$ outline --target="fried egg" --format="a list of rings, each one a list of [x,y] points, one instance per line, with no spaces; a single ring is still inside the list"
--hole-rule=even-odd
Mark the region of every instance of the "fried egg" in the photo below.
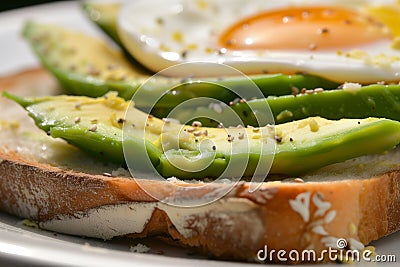
[[[400,82],[400,2],[387,0],[383,1],[363,0],[354,1],[334,0],[304,1],[294,0],[277,1],[255,0],[248,1],[234,0],[155,0],[151,1],[137,0],[123,6],[118,18],[118,30],[122,41],[132,56],[152,71],[157,72],[179,63],[194,62],[211,62],[227,64],[247,74],[268,73],[282,73],[291,74],[300,72],[318,75],[339,82],[373,83],[382,81],[391,82]],[[173,76],[219,76],[224,75],[220,68],[214,70],[212,67],[205,69],[200,65],[192,64],[187,68],[172,68],[163,72]]]

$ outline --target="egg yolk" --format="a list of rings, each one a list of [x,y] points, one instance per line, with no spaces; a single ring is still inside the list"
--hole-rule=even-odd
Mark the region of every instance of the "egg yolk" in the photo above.
[[[398,5],[386,6],[372,6],[368,7],[363,11],[372,17],[382,22],[390,29],[392,34],[395,36],[400,36],[400,22],[399,24],[400,16],[400,3],[399,1]]]
[[[350,48],[391,38],[390,32],[383,24],[369,16],[347,9],[335,7],[292,7],[288,8],[270,11],[255,15],[238,22],[230,27],[222,33],[219,39],[219,44],[221,48],[233,50],[256,50],[265,49],[272,50],[276,49],[283,50],[322,50]]]

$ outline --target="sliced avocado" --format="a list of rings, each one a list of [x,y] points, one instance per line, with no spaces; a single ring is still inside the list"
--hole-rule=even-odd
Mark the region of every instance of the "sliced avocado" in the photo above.
[[[122,43],[118,35],[117,26],[117,18],[121,3],[105,3],[90,1],[82,1],[82,7],[85,13],[90,20],[94,23],[122,49],[126,58],[130,63],[134,65],[139,69],[150,74],[139,62],[132,57],[128,51],[124,48]]]
[[[210,125],[216,124],[208,120],[195,117],[213,117],[217,116],[226,118],[231,107],[238,114],[245,125],[257,126],[258,125],[255,115],[265,110],[265,100],[268,104],[274,117],[276,124],[279,124],[314,116],[320,116],[325,118],[334,120],[344,118],[349,118],[358,119],[372,117],[385,118],[400,121],[400,85],[383,85],[375,84],[366,86],[354,85],[344,89],[331,90],[327,91],[322,90],[312,91],[294,96],[290,95],[252,100],[245,102],[241,101],[232,105],[230,108],[221,106],[217,109],[210,107],[199,107],[188,109],[181,109],[175,118],[181,121],[195,118],[205,124]],[[233,125],[228,123],[226,126]]]
[[[193,178],[218,177],[230,165],[228,176],[253,176],[259,163],[263,166],[275,156],[270,173],[297,175],[323,166],[366,154],[379,153],[392,148],[400,142],[400,123],[393,120],[373,118],[361,119],[346,119],[331,121],[318,117],[282,124],[275,127],[267,126],[259,128],[207,128],[200,125],[184,126],[150,116],[134,108],[130,109],[129,117],[123,117],[129,104],[114,93],[95,99],[86,97],[60,96],[28,99],[16,97],[6,93],[4,95],[23,105],[39,127],[52,136],[61,138],[87,152],[110,161],[125,164],[123,151],[122,124],[130,131],[124,131],[125,139],[135,148],[129,152],[139,161],[147,153],[155,168],[165,177],[174,176],[181,178]],[[144,140],[140,137],[145,128]],[[144,141],[145,149],[140,148]],[[187,164],[196,160],[195,164]],[[175,166],[185,166],[180,168]]]
[[[316,116],[301,120],[282,124],[276,126],[276,132],[279,143],[271,169],[271,173],[282,173],[292,175],[297,175],[308,171],[314,169],[347,159],[358,157],[364,155],[378,153],[394,148],[400,141],[400,123],[396,121],[374,118],[358,119],[341,119],[336,121],[324,119]]]
[[[379,153],[394,148],[400,141],[400,123],[386,119],[370,118],[360,120],[350,119],[343,119],[336,121],[327,120],[320,117],[313,117],[305,119],[281,124],[275,127],[275,134],[276,148],[270,174],[299,175],[330,164],[344,161],[348,159],[368,154]],[[243,176],[251,177],[256,167],[256,163],[264,160],[271,156],[271,151],[266,150],[261,160],[259,156],[265,140],[258,142],[252,138],[257,138],[257,132],[254,133],[254,129],[265,131],[267,127],[256,128],[236,129],[238,133],[246,130],[247,134],[251,139],[250,151],[240,153],[240,148],[238,153],[226,154],[224,150],[226,143],[226,135],[222,132],[211,136],[217,148],[215,153],[221,154],[220,161],[214,161],[210,167],[199,173],[186,172],[178,169],[171,164],[171,158],[166,158],[167,153],[181,154],[183,150],[177,151],[168,151],[162,154],[158,170],[165,176],[175,176],[189,179],[203,176],[212,177],[220,174],[229,162],[234,156],[238,163],[241,159],[246,160],[249,156],[249,162]],[[246,139],[242,140],[237,138],[232,141],[232,145],[241,147],[241,142],[246,142]],[[186,157],[199,156],[193,153],[193,149],[185,148]],[[215,170],[215,166],[221,166]],[[236,171],[240,173],[240,168]],[[205,155],[210,157],[213,155]]]
[[[122,43],[119,38],[118,34],[117,25],[117,17],[122,3],[104,3],[91,1],[85,1],[82,5],[83,10],[86,12],[88,18],[93,22],[118,44],[121,45]]]
[[[232,91],[223,88],[239,88],[246,94],[246,86],[250,81],[244,77],[210,78],[202,81],[178,78],[159,77],[153,78],[150,82],[145,82],[151,77],[149,73],[136,65],[132,64],[127,60],[122,51],[110,47],[102,40],[56,26],[28,22],[24,29],[24,35],[43,64],[54,75],[69,94],[97,97],[103,95],[109,91],[116,91],[123,98],[130,99],[141,85],[146,84],[141,90],[142,99],[136,99],[136,107],[143,109],[154,106],[147,100],[153,98],[145,96],[162,96],[155,108],[156,115],[165,117],[172,108],[186,100],[198,97],[209,97],[218,99],[227,103],[237,97]],[[279,95],[290,94],[293,88],[313,88],[321,86],[328,89],[336,88],[338,84],[315,76],[301,75],[265,74],[267,75],[255,75],[250,77],[253,82],[258,85],[264,95]]]
[[[38,24],[34,22],[26,22],[23,32],[24,37],[29,41],[34,51],[40,60],[43,66],[49,70],[58,80],[68,93],[73,94],[82,94],[94,97],[102,95],[111,90],[116,91],[120,94],[130,91],[134,91],[143,82],[148,79],[149,74],[141,69],[130,64],[119,49],[114,49],[108,46],[106,42],[77,32],[67,30],[54,25],[42,24]]]
[[[110,93],[104,97],[98,98],[67,96],[32,98],[22,98],[3,92],[5,96],[17,102],[27,110],[30,116],[34,119],[37,126],[53,137],[60,137],[75,146],[93,155],[112,162],[123,164],[124,160],[122,146],[122,128],[124,121],[125,111],[130,103],[120,98],[116,97],[116,93]],[[146,132],[148,151],[153,164],[157,164],[161,152],[150,142],[157,139],[160,133],[151,129]],[[132,113],[140,123],[145,121],[148,115],[136,109]],[[139,123],[131,122],[131,124],[135,124],[134,130],[138,131],[142,131],[144,126]],[[142,142],[142,140],[135,140],[135,136],[132,136],[132,142]]]
[[[268,97],[267,101],[272,111],[275,115],[276,123],[281,123],[294,120],[297,120],[313,116],[319,116],[330,119],[351,118],[361,118],[374,117],[385,118],[400,121],[400,85],[383,85],[376,84],[361,87],[360,85],[351,85],[339,90],[320,91],[313,93],[307,93],[295,96]],[[262,101],[248,101],[249,106],[256,112],[262,109]],[[239,104],[234,109],[239,114],[249,114],[240,109],[245,106]]]

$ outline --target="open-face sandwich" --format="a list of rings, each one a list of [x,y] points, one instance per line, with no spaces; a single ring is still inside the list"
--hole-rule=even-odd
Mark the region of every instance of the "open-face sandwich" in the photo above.
[[[362,8],[351,5],[337,6],[332,2],[315,5],[296,0],[287,5],[256,1],[240,4],[236,1],[157,1],[161,8],[154,9],[154,3],[137,0],[130,4],[84,3],[84,10],[122,49],[117,48],[106,41],[60,27],[31,21],[25,24],[24,35],[45,69],[2,78],[0,87],[7,90],[1,102],[0,175],[0,209],[36,221],[42,228],[69,234],[107,239],[122,236],[138,238],[153,236],[168,239],[175,244],[194,247],[217,258],[262,261],[315,261],[346,260],[347,251],[353,257],[372,241],[400,229],[400,150],[396,147],[400,142],[400,72],[399,31],[395,22],[400,13],[400,5],[388,1],[383,6],[367,0]],[[224,9],[229,4],[231,12],[239,12],[236,17]],[[207,20],[213,24],[211,28],[205,26]],[[298,257],[307,251],[308,258]]]

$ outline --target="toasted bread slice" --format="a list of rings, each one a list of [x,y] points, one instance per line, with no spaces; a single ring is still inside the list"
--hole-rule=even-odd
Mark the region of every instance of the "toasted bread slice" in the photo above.
[[[182,181],[171,179],[164,181],[135,179],[125,170],[116,165],[99,162],[60,140],[52,139],[37,129],[21,108],[7,99],[0,99],[0,209],[20,217],[37,221],[42,228],[69,234],[107,239],[120,236],[139,237],[158,236],[170,238],[176,244],[198,248],[205,253],[221,258],[244,260],[257,260],[257,253],[268,245],[268,250],[298,250],[312,249],[317,253],[329,247],[335,247],[338,240],[343,239],[348,243],[344,249],[361,249],[370,242],[400,229],[400,152],[398,148],[381,155],[371,155],[328,166],[302,177],[297,177],[278,182],[265,182],[253,193],[249,193],[249,183],[243,182],[237,183],[227,195],[209,204],[189,208],[167,205],[162,200],[169,199],[182,203],[196,199],[208,199],[230,185],[226,183],[214,183],[202,190],[198,190],[204,183]],[[22,95],[54,94],[59,93],[57,83],[41,68],[0,79],[0,88]],[[176,185],[187,188],[187,190],[177,190]],[[274,257],[266,260],[278,260]],[[322,260],[329,260],[326,255]]]

